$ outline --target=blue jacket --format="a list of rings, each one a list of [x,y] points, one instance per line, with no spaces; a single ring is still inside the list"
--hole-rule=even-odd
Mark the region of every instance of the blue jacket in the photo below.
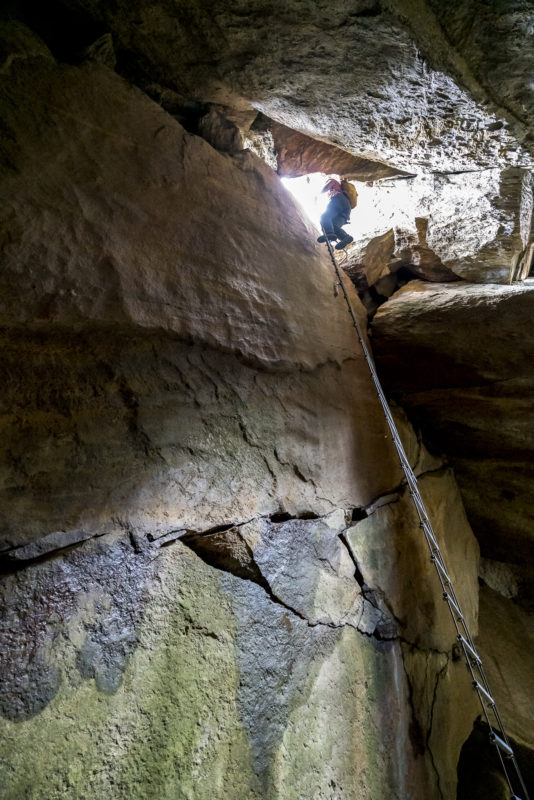
[[[325,213],[331,217],[338,216],[342,216],[344,220],[344,225],[350,221],[351,207],[348,197],[343,193],[338,193],[331,198],[328,205]]]

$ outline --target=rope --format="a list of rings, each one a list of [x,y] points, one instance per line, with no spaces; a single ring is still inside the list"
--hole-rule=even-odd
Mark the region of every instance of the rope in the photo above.
[[[443,600],[447,603],[456,632],[457,639],[462,649],[465,661],[471,676],[473,688],[477,692],[483,715],[490,730],[489,739],[496,749],[504,775],[511,793],[511,800],[522,800],[515,794],[514,783],[518,785],[523,793],[525,800],[530,800],[516,757],[505,732],[501,718],[486,677],[481,659],[478,653],[455,591],[418,487],[417,479],[408,460],[368,348],[364,339],[360,325],[350,302],[331,243],[323,229],[328,250],[336,275],[333,294],[338,295],[337,288],[341,288],[348,310],[386,418],[390,431],[406,480],[411,497],[419,519],[419,524],[430,552],[430,559],[434,566],[441,585]]]

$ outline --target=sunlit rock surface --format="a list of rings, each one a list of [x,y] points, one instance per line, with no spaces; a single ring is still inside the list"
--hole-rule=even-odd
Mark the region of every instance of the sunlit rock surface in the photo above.
[[[460,279],[483,283],[509,283],[527,277],[532,264],[533,246],[533,230],[532,177],[530,172],[521,169],[489,170],[464,174],[420,176],[383,181],[372,187],[359,185],[359,204],[352,214],[350,230],[356,241],[348,250],[347,266],[351,275],[373,286],[388,273],[396,273],[403,267],[409,276],[435,282],[454,281]],[[395,241],[389,241],[392,230]]]
[[[477,99],[445,73],[451,64],[441,55],[448,45],[434,16],[427,7],[398,1],[382,5],[374,0],[353,0],[348,4],[319,3],[306,8],[305,15],[296,3],[269,4],[262,0],[230,7],[222,0],[207,2],[174,1],[171,8],[142,0],[134,4],[122,2],[112,5],[94,0],[89,3],[71,4],[113,34],[119,52],[123,53],[125,68],[134,63],[135,80],[145,86],[155,83],[186,98],[225,104],[234,109],[250,109],[252,105],[271,118],[291,128],[330,142],[357,155],[408,170],[428,168],[452,171],[532,163],[532,156],[518,143],[497,103],[488,108],[489,95],[477,85]],[[528,55],[522,62],[525,75],[531,75]],[[429,58],[426,52],[428,37],[433,39]]]
[[[305,135],[285,126],[271,121],[270,126],[278,158],[278,173],[283,176],[293,177],[317,172],[339,174],[351,180],[371,181],[400,174],[400,171],[379,162],[355,156],[339,147],[335,147]]]

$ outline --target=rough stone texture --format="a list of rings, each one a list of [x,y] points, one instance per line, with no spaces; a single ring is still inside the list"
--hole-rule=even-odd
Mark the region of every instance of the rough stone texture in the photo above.
[[[3,371],[6,377],[3,415],[2,548],[17,546],[59,530],[83,530],[98,533],[107,528],[110,514],[145,530],[168,531],[181,528],[203,531],[217,524],[243,521],[257,514],[278,511],[323,513],[337,506],[363,507],[400,480],[369,381],[358,361],[347,361],[343,369],[327,364],[308,373],[275,374],[253,370],[231,357],[200,346],[185,346],[172,339],[129,337],[109,342],[95,332],[79,336],[17,337],[3,340]],[[360,415],[367,420],[364,428],[357,426]],[[370,469],[358,469],[361,462],[369,463]],[[379,460],[390,467],[378,469]]]
[[[494,560],[520,565],[529,574],[534,552],[532,486],[534,457],[533,450],[532,411],[534,343],[530,334],[534,285],[528,280],[524,285],[486,287],[464,284],[439,286],[412,282],[380,308],[373,322],[373,345],[381,373],[388,388],[407,409],[411,418],[419,422],[431,450],[447,454],[454,464],[469,518],[480,541],[483,555]]]
[[[248,129],[244,138],[244,146],[250,149],[254,152],[276,171],[278,170],[278,154],[273,137],[271,128],[272,122],[266,118],[260,113],[256,117],[252,124]]]
[[[352,216],[349,228],[357,243],[348,250],[347,265],[353,273],[363,276],[371,286],[389,271],[397,272],[401,267],[412,276],[435,282],[453,281],[459,278],[482,283],[507,283],[527,277],[532,261],[532,175],[522,169],[491,169],[467,174],[419,176],[408,179],[386,180],[371,187],[359,186],[359,203]],[[394,231],[394,242],[388,252],[391,232]],[[387,261],[393,253],[396,259]]]
[[[534,97],[531,78],[534,67],[534,58],[531,46],[533,5],[531,0],[515,3],[482,4],[476,0],[453,0],[445,6],[437,0],[431,0],[429,4],[442,28],[447,45],[452,45],[463,60],[461,66],[463,79],[468,80],[469,73],[475,76],[489,96],[509,111],[511,116],[525,124],[532,125],[533,120],[532,111]],[[474,16],[477,24],[471,24]]]
[[[437,577],[430,561],[427,546],[419,527],[418,518],[408,492],[403,492],[348,531],[347,537],[365,584],[386,598],[392,614],[402,625],[403,635],[408,641],[424,650],[450,651],[454,640],[454,633],[446,604],[442,600]],[[454,479],[450,472],[428,473],[420,479],[420,489],[453,581],[459,585],[458,594],[466,618],[475,633],[478,601],[478,547],[465,516]],[[413,602],[413,593],[417,592],[417,604]]]
[[[374,745],[383,732],[385,712],[377,702],[370,713],[365,682],[376,682],[375,692],[385,692],[395,678],[380,646],[350,630],[314,627],[270,600],[264,590],[254,584],[210,569],[180,545],[136,554],[125,536],[92,543],[53,566],[38,566],[10,580],[10,624],[20,637],[38,623],[41,633],[42,666],[61,676],[45,710],[30,708],[25,715],[4,707],[3,749],[10,757],[10,768],[4,765],[3,797],[83,797],[192,798],[237,797],[337,797],[353,793],[360,781],[359,768],[344,740],[357,744],[363,763],[372,773],[369,789],[390,798],[401,796],[392,789],[386,748],[382,753]],[[335,708],[337,735],[333,737],[321,720]],[[32,770],[22,769],[26,746],[34,752]],[[13,675],[24,666],[24,652],[11,666]],[[343,701],[348,692],[355,705],[349,710]],[[35,590],[42,599],[36,608],[31,601]],[[396,723],[403,725],[400,696]],[[328,752],[329,768],[319,770]],[[203,586],[202,603],[198,603],[198,587]],[[390,736],[398,736],[393,723]]]
[[[350,180],[370,181],[401,174],[401,171],[375,161],[355,156],[340,148],[312,138],[285,126],[271,121],[270,126],[274,143],[278,156],[278,171],[281,176],[293,177],[318,172],[327,174],[334,173],[345,177]]]
[[[433,576],[375,396],[343,305],[332,296],[332,270],[314,243],[314,233],[270,169],[251,153],[223,154],[183,129],[175,119],[105,66],[116,57],[118,71],[166,86],[176,104],[234,103],[228,129],[210,112],[203,131],[218,149],[239,150],[240,119],[251,122],[250,100],[333,142],[334,106],[321,104],[336,68],[350,99],[370,90],[359,111],[337,95],[335,125],[341,147],[401,164],[515,162],[523,156],[506,131],[483,133],[467,151],[466,116],[476,106],[446,78],[421,63],[405,25],[370,1],[343,10],[319,5],[305,15],[256,3],[226,11],[218,4],[84,6],[109,23],[114,37],[84,53],[81,67],[58,65],[44,46],[19,25],[2,26],[3,183],[2,344],[2,568],[2,749],[3,791],[7,800],[132,798],[222,800],[417,800],[427,796],[454,800],[458,752],[472,728],[475,712],[451,647],[454,630],[445,628],[444,606],[427,581]],[[400,408],[394,408],[410,460],[419,476],[469,618],[476,629],[476,544],[470,534],[451,475],[427,452]],[[414,95],[410,119],[373,115],[404,110],[408,90]],[[366,83],[352,68],[359,36]],[[325,49],[324,18],[340,46]],[[298,76],[282,93],[277,79],[289,72]],[[279,58],[280,49],[292,45],[293,66]],[[380,87],[388,96],[378,106],[371,94]],[[428,138],[438,132],[448,154]],[[384,46],[384,59],[364,59]],[[458,117],[445,122],[453,100]]]
[[[223,0],[175,0],[169,5],[156,5],[148,0],[113,5],[93,0],[70,5],[111,31],[127,71],[144,85],[156,81],[187,98],[199,99],[242,109],[258,108],[269,117],[293,129],[342,147],[355,155],[406,169],[431,168],[451,171],[531,163],[531,156],[518,145],[500,108],[484,106],[489,97],[480,89],[478,102],[443,71],[441,61],[434,70],[422,55],[418,41],[426,45],[425,31],[419,35],[422,8],[401,1],[382,5],[374,0],[351,0],[349,4],[316,3],[303,8],[297,3],[256,1],[230,6]],[[438,63],[443,36],[434,49]],[[525,74],[532,74],[525,59]]]
[[[1,631],[4,684],[2,696],[3,797],[56,798],[66,791],[73,797],[135,797],[232,798],[365,798],[371,796],[408,800],[434,794],[440,784],[443,797],[453,797],[453,787],[447,787],[446,763],[459,748],[466,733],[457,727],[471,728],[473,717],[465,711],[459,718],[450,701],[449,684],[458,670],[447,653],[427,654],[420,645],[379,640],[365,631],[366,620],[391,617],[380,593],[381,570],[374,570],[377,581],[362,590],[354,578],[355,566],[340,535],[347,527],[340,510],[321,520],[257,521],[236,529],[262,574],[237,576],[235,566],[216,559],[217,545],[198,551],[204,563],[180,542],[116,532],[84,544],[57,560],[34,565],[4,578],[1,591],[6,613]],[[425,756],[425,743],[431,741],[436,719],[448,728],[449,753]],[[373,531],[385,550],[392,528],[380,525]],[[20,769],[27,747],[35,752],[32,772]],[[234,555],[232,530],[203,536],[229,542]],[[361,538],[363,521],[349,532],[351,541]],[[390,586],[393,605],[403,595],[398,586]],[[428,480],[436,485],[442,480],[433,474]],[[399,635],[390,625],[389,638]]]
[[[503,721],[508,734],[520,745],[527,746],[532,750],[532,721],[534,717],[534,675],[532,670],[531,657],[534,650],[534,615],[524,610],[521,606],[488,587],[483,585],[480,592],[480,625],[478,642],[487,672],[489,681],[503,715]],[[530,759],[530,772],[532,772],[532,759]]]
[[[357,242],[350,249],[347,263],[343,265],[345,270],[360,291],[377,284],[379,280],[389,275],[396,270],[397,263],[394,258],[395,242],[394,231],[391,229],[380,236]]]
[[[414,717],[414,740],[430,752],[441,797],[454,797],[457,783],[457,766],[461,748],[471,729],[471,723],[479,711],[478,702],[471,689],[469,677],[464,665],[453,657],[455,634],[446,604],[442,600],[439,582],[429,558],[428,548],[418,524],[418,518],[407,491],[403,491],[347,532],[346,536],[359,567],[367,595],[381,597],[402,631],[404,665],[410,686]],[[476,635],[478,607],[478,582],[477,577],[478,547],[466,518],[452,472],[427,472],[419,481],[421,493],[454,585],[458,588],[458,598],[472,633]],[[454,711],[459,705],[462,709],[461,715]]]
[[[86,324],[138,326],[148,330],[166,330],[276,366],[315,366],[328,360],[341,361],[354,353],[354,340],[342,314],[334,312],[335,302],[324,273],[329,269],[312,230],[270,168],[249,152],[232,160],[219,154],[199,138],[187,134],[168,114],[101,64],[87,64],[80,69],[56,66],[48,57],[38,61],[39,75],[32,55],[18,54],[3,77],[4,124],[10,135],[2,142],[4,226],[2,235],[5,246],[0,319],[3,325],[38,328],[47,325],[82,327]],[[16,111],[29,97],[33,97],[28,117]],[[324,317],[331,321],[327,327],[318,321]],[[129,169],[132,158],[138,162],[135,170]],[[39,166],[40,180],[33,179]]]
[[[246,114],[236,114],[231,108],[213,107],[199,120],[197,133],[219,151],[234,154],[244,149],[250,149],[283,177],[295,177],[317,172],[339,174],[353,180],[368,181],[403,174],[401,171],[368,159],[357,157],[339,148],[312,138],[273,121],[259,113],[251,125]]]
[[[212,108],[209,112],[200,119],[198,127],[198,134],[207,141],[217,150],[234,155],[241,151],[244,146],[243,137],[239,128],[233,123],[228,120],[216,109]]]
[[[375,514],[402,479],[376,398],[343,304],[332,296],[332,271],[278,177],[252,154],[224,155],[183,129],[171,116],[103,65],[60,66],[18,26],[15,57],[6,61],[2,96],[11,138],[3,142],[4,247],[2,301],[2,598],[6,613],[3,623],[2,764],[5,798],[102,798],[316,800],[379,797],[404,800],[435,792],[439,775],[424,744],[432,711],[425,700],[419,708],[421,737],[416,737],[399,624],[378,591],[364,589],[344,539],[348,520]],[[419,472],[434,463],[397,408],[410,459]],[[428,657],[428,681],[443,665]],[[351,293],[363,324],[364,311]],[[23,769],[31,753],[33,770]]]

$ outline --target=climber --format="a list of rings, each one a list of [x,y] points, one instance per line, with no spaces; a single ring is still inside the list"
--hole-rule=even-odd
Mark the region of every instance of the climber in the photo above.
[[[339,240],[335,247],[336,250],[344,249],[349,243],[353,241],[353,237],[346,233],[341,226],[349,223],[351,210],[356,204],[356,202],[352,203],[347,193],[343,190],[342,185],[336,180],[332,178],[327,181],[321,192],[328,192],[330,199],[327,207],[320,220],[325,235],[318,237],[317,241],[321,243],[325,242],[327,236],[330,241]],[[353,191],[355,195],[354,187],[349,184]],[[349,181],[343,181],[344,185]]]

